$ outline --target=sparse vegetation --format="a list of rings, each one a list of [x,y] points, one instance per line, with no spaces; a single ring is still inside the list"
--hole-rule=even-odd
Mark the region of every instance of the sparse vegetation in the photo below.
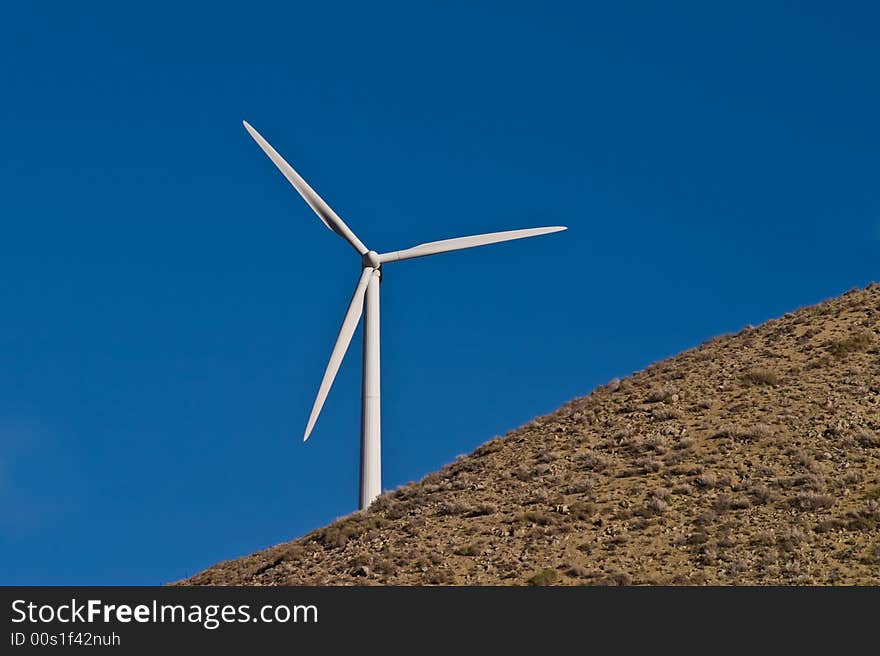
[[[648,515],[658,515],[664,513],[669,509],[669,505],[665,499],[658,496],[650,495],[645,503],[645,510]]]
[[[742,380],[745,385],[763,385],[775,387],[780,384],[779,378],[775,372],[767,368],[761,367],[757,367],[747,370],[742,376]]]
[[[870,430],[860,430],[853,436],[856,442],[861,446],[867,448],[880,448],[880,435]]]
[[[379,517],[356,514],[355,516],[338,521],[313,533],[313,539],[326,548],[340,548],[345,547],[349,540],[358,538],[370,530],[378,528],[384,524],[385,520]]]
[[[658,421],[666,421],[674,419],[678,419],[682,416],[680,412],[674,408],[656,408],[652,410],[652,417]]]
[[[447,569],[433,569],[425,573],[425,580],[428,584],[435,585],[447,585],[455,583],[455,578],[451,571]]]
[[[556,522],[556,518],[549,512],[538,510],[531,511],[528,511],[518,516],[519,521],[530,524],[534,524],[540,526],[546,526]]]
[[[577,520],[587,520],[594,516],[597,510],[596,504],[591,501],[576,501],[570,505],[569,512],[572,519]]]
[[[568,403],[558,411],[490,441],[438,471],[381,496],[371,506],[294,541],[212,567],[187,582],[201,584],[298,585],[426,585],[813,584],[880,584],[880,435],[877,336],[880,332],[880,285],[863,290],[705,344]]]
[[[534,586],[547,586],[555,584],[559,579],[559,573],[553,569],[544,569],[534,575],[528,579],[528,584]]]
[[[497,437],[492,440],[485,443],[474,451],[474,456],[479,458],[480,457],[487,456],[491,454],[499,452],[503,447],[503,438]]]
[[[812,492],[799,492],[792,500],[792,506],[803,511],[815,511],[829,508],[834,505],[834,499],[831,495]]]
[[[437,515],[442,516],[462,516],[470,512],[471,508],[469,504],[459,501],[450,501],[452,502],[447,502],[440,505],[437,510]]]
[[[590,575],[590,571],[584,567],[577,565],[567,569],[565,573],[567,577],[568,576],[572,578],[588,578]]]
[[[853,353],[867,350],[873,344],[873,338],[868,332],[857,332],[844,338],[832,340],[827,347],[830,353],[836,357],[841,358]]]
[[[705,472],[695,477],[693,481],[694,485],[701,488],[714,488],[717,483],[717,478],[713,473],[709,472]]]
[[[650,391],[644,399],[645,403],[654,403],[663,402],[671,399],[677,392],[676,388],[665,383],[664,385],[656,386],[650,390]]]
[[[713,438],[720,439],[726,438],[742,442],[750,442],[760,440],[768,437],[772,435],[772,429],[766,424],[761,423],[751,426],[726,425],[713,435]]]
[[[608,464],[608,460],[602,454],[591,451],[578,457],[577,464],[584,469],[597,472],[601,472],[607,468]]]
[[[762,505],[773,501],[776,495],[773,492],[766,484],[759,482],[749,484],[746,488],[746,492],[751,496],[754,503],[758,505]]]
[[[455,549],[454,552],[456,555],[467,556],[477,556],[481,554],[483,550],[482,545],[478,542],[474,542],[462,546]]]

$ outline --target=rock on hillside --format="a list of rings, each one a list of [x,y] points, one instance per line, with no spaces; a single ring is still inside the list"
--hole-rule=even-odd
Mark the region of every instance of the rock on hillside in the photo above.
[[[709,342],[572,401],[555,412],[489,442],[437,472],[379,498],[367,511],[356,513],[294,541],[212,567],[180,584],[240,585],[489,584],[880,584],[880,284],[872,286]]]

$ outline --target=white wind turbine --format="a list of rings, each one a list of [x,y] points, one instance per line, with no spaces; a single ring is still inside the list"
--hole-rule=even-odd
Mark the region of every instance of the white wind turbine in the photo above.
[[[382,264],[561,231],[567,227],[557,226],[515,230],[449,239],[421,244],[407,249],[380,254],[367,248],[331,208],[251,125],[244,121],[244,126],[257,143],[327,227],[345,239],[361,255],[362,271],[344,319],[322,380],[305,430],[304,441],[309,438],[362,314],[366,315],[363,334],[362,408],[361,429],[361,460],[359,506],[363,510],[381,493],[380,422],[380,392],[379,286]]]

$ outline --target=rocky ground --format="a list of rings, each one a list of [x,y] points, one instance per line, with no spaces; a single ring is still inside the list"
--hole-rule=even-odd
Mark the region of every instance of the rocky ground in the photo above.
[[[300,538],[243,558],[216,565],[179,584],[196,585],[287,585],[456,584],[460,585],[701,584],[880,584],[880,285],[875,285],[740,332],[721,337],[599,389],[484,445],[434,474],[380,497],[372,506]]]

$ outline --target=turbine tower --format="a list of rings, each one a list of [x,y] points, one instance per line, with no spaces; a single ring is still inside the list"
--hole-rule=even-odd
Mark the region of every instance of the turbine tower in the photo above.
[[[364,313],[361,436],[361,458],[359,507],[364,510],[381,492],[381,450],[380,393],[380,299],[379,290],[382,266],[388,263],[468,248],[562,231],[567,228],[559,226],[514,230],[449,239],[421,244],[410,248],[381,254],[367,248],[344,222],[329,206],[252,126],[245,121],[244,126],[252,137],[326,226],[347,241],[361,257],[362,270],[327,366],[305,429],[304,441],[309,438],[361,317]]]

